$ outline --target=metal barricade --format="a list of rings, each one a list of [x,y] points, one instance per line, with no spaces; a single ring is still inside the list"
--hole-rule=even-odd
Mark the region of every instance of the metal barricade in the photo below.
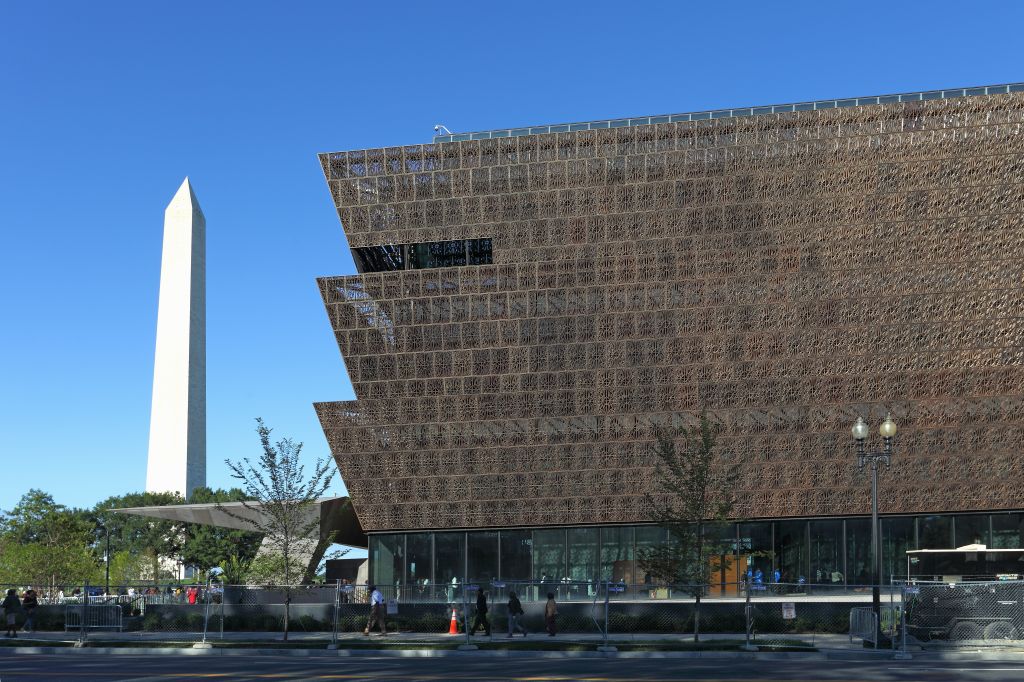
[[[877,616],[871,607],[855,607],[850,610],[849,621],[849,637],[851,644],[856,637],[866,642],[872,642],[877,649],[878,645],[878,635],[879,629]]]
[[[123,610],[120,604],[90,604],[87,608],[83,609],[81,604],[67,604],[65,610],[65,631],[88,629],[113,629],[119,632],[123,629]],[[85,620],[83,624],[83,610]]]

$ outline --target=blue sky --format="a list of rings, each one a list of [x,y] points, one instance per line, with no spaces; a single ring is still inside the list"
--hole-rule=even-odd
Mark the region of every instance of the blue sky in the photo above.
[[[0,9],[0,227],[3,261],[0,271],[0,509],[9,509],[29,487],[44,488],[65,504],[89,507],[101,498],[144,488],[164,206],[188,174],[208,220],[208,483],[231,485],[223,459],[259,454],[253,419],[261,415],[278,435],[303,440],[310,458],[329,454],[311,403],[353,396],[313,279],[355,270],[317,161],[316,152],[429,142],[435,122],[458,131],[1023,81],[1016,29],[1024,18],[1024,5],[976,3],[612,3],[122,2],[9,2]]]

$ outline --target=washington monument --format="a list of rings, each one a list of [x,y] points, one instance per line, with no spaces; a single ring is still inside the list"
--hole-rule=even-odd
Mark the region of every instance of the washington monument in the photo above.
[[[188,498],[195,488],[206,485],[206,383],[205,236],[205,219],[189,182],[186,177],[165,211],[164,229],[146,485],[147,492],[176,492]]]

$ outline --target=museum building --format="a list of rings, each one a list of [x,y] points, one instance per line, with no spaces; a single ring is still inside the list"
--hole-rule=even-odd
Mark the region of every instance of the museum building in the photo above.
[[[320,160],[359,274],[319,279],[322,296],[357,398],[315,406],[369,545],[371,579],[381,584],[598,579],[644,583],[637,552],[664,539],[664,530],[650,523],[643,495],[652,489],[654,429],[695,423],[703,409],[720,428],[717,449],[723,463],[739,467],[734,522],[715,529],[732,554],[785,580],[866,584],[870,575],[870,478],[858,470],[850,428],[859,415],[875,428],[890,413],[899,429],[891,465],[880,474],[884,578],[905,573],[906,549],[955,547],[977,541],[993,547],[1024,547],[1024,457],[1024,83],[436,136],[431,144],[321,154]]]

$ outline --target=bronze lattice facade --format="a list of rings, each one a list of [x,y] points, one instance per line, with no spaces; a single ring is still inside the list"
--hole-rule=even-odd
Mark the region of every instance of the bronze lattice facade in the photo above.
[[[1022,509],[1024,381],[1024,93],[1012,93],[420,145],[321,155],[324,173],[362,274],[318,280],[323,298],[357,396],[356,401],[317,404],[318,414],[360,519],[367,531],[630,523],[646,521],[641,499],[651,480],[653,424],[692,422],[703,406],[722,426],[721,453],[741,470],[738,516],[748,518],[864,515],[869,510],[868,480],[856,473],[849,427],[859,414],[875,425],[891,410],[900,427],[897,453],[879,494],[883,514]]]

